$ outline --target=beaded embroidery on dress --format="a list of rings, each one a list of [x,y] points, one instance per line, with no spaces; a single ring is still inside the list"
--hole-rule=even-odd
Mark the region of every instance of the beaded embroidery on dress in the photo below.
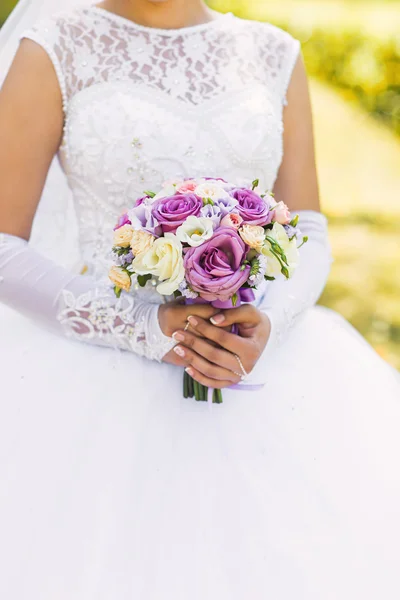
[[[282,159],[282,107],[289,78],[299,51],[299,44],[287,34],[271,26],[242,21],[228,14],[211,23],[181,32],[150,31],[97,7],[90,7],[44,22],[25,34],[45,47],[53,61],[63,94],[66,123],[60,158],[73,191],[80,232],[80,245],[86,262],[92,269],[104,259],[109,242],[110,227],[122,210],[147,189],[159,186],[170,177],[209,174],[247,183],[258,172],[265,186],[272,188]],[[99,226],[99,213],[105,218]]]
[[[147,189],[175,176],[215,176],[246,184],[259,176],[263,187],[272,189],[283,159],[283,113],[289,81],[299,53],[299,42],[273,25],[248,22],[227,14],[205,25],[173,31],[148,29],[96,7],[58,13],[23,34],[43,46],[53,64],[63,94],[65,126],[59,157],[73,194],[78,230],[78,247],[90,283],[28,254],[25,241],[9,236],[0,237],[0,267],[11,289],[37,304],[55,298],[45,308],[74,340],[49,332],[17,313],[1,306],[0,468],[3,489],[0,495],[0,597],[9,600],[254,600],[397,600],[400,594],[398,557],[400,485],[399,455],[400,395],[397,375],[339,315],[315,306],[298,314],[317,299],[319,286],[307,287],[302,306],[297,297],[277,302],[290,332],[281,346],[267,347],[258,365],[267,385],[260,391],[225,390],[222,406],[182,399],[182,369],[158,362],[172,345],[160,330],[151,288],[117,302],[104,282],[113,227],[119,214]],[[302,211],[316,245],[306,247],[327,250],[322,217],[316,220]],[[49,294],[21,285],[20,272],[49,288]],[[17,257],[17,268],[7,270],[11,256]],[[0,298],[6,285],[0,282]]]

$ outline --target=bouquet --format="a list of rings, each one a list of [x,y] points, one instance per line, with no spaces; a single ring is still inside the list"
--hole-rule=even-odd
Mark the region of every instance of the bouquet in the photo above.
[[[184,297],[187,303],[209,303],[218,308],[231,308],[254,300],[254,290],[259,289],[265,280],[272,281],[281,275],[289,280],[298,264],[301,232],[298,227],[298,216],[293,218],[284,202],[276,202],[272,193],[260,191],[258,179],[253,182],[251,189],[236,186],[223,179],[203,178],[167,182],[161,191],[147,191],[119,220],[114,230],[113,256],[116,263],[108,273],[117,297],[124,291],[129,292],[134,281],[143,287],[152,279],[158,293],[164,296]],[[185,371],[184,378],[184,396],[207,400],[208,390],[196,382]],[[220,390],[213,390],[213,402],[222,403],[222,395]]]

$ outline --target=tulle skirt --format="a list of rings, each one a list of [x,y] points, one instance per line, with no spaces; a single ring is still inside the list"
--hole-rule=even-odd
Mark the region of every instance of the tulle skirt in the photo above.
[[[317,307],[306,312],[291,331],[285,343],[274,353],[266,351],[258,366],[267,384],[261,391],[226,390],[222,406],[182,398],[182,369],[152,362],[127,353],[82,344],[53,336],[8,309],[0,308],[1,399],[0,404],[0,597],[9,600],[318,600],[399,599],[400,595],[400,378],[340,316]]]

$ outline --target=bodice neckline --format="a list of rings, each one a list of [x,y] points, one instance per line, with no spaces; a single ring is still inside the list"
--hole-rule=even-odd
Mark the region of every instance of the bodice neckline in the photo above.
[[[132,20],[95,5],[91,5],[87,10],[92,11],[104,17],[115,21],[130,27],[138,31],[166,36],[172,36],[177,35],[182,36],[217,28],[228,19],[231,19],[235,16],[230,12],[223,14],[213,10],[218,16],[214,19],[205,23],[173,29],[164,29],[147,26],[139,24]]]

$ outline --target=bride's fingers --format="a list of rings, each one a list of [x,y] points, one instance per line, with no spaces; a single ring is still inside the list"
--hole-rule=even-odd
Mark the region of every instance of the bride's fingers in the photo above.
[[[185,331],[178,331],[174,333],[172,337],[177,341],[198,354],[214,365],[218,365],[233,372],[238,372],[238,365],[237,358],[232,353],[217,346],[203,337],[198,337],[199,334],[192,334],[189,329]]]
[[[187,317],[191,327],[197,335],[201,335],[209,340],[213,341],[226,350],[234,354],[242,354],[244,346],[244,341],[240,336],[228,332],[196,316],[191,315],[192,316]]]
[[[184,360],[186,365],[192,368],[210,381],[220,381],[229,382],[229,384],[238,383],[241,379],[239,375],[223,367],[211,363],[192,350],[184,346],[178,345],[173,349],[177,356]]]
[[[221,389],[228,388],[232,386],[232,381],[223,381],[219,380],[211,379],[207,377],[193,367],[191,366],[186,369],[186,372],[194,379],[199,383],[206,387],[214,389]]]

